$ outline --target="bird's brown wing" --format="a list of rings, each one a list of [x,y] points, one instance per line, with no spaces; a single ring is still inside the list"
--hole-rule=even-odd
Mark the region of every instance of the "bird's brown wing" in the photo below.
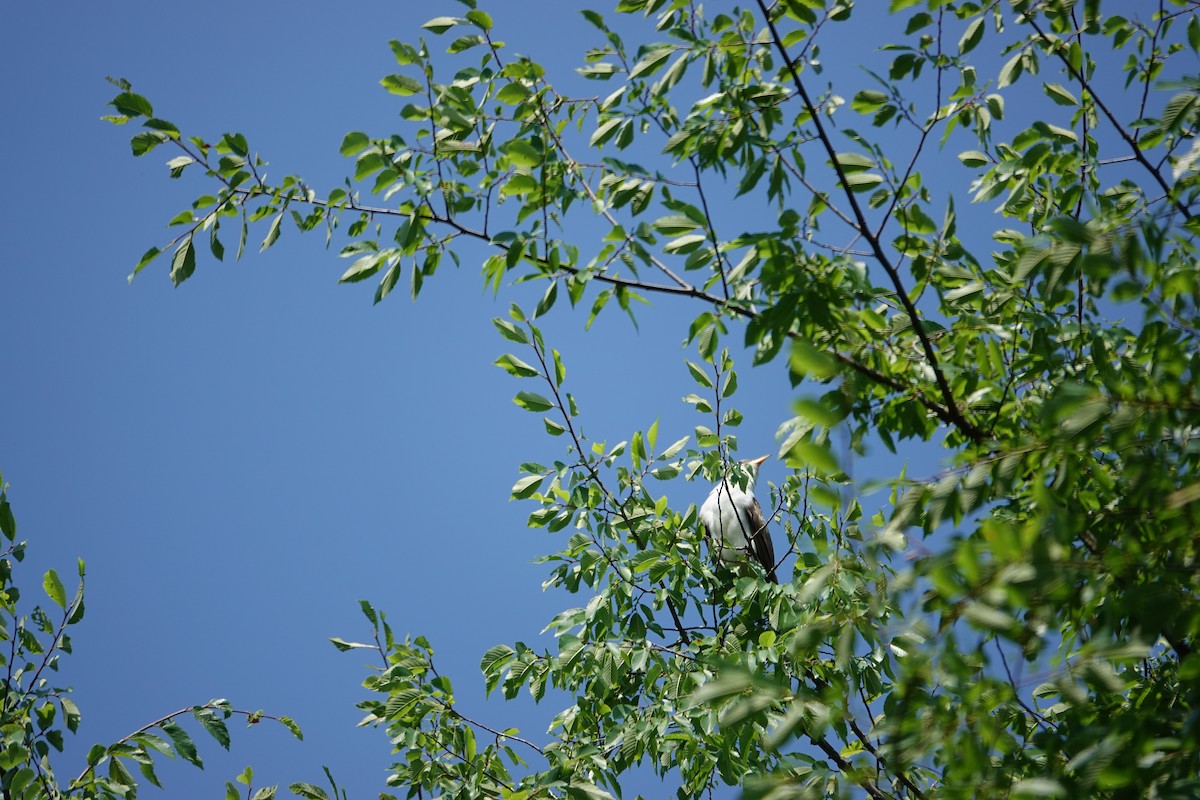
[[[773,583],[779,583],[775,570],[775,556],[773,544],[764,514],[759,501],[755,499],[747,514],[753,534],[748,538],[751,555],[763,566],[767,573],[768,580]]]

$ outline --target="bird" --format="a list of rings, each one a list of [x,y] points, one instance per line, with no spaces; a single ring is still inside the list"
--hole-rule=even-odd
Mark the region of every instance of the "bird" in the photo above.
[[[728,477],[723,477],[711,491],[701,507],[699,514],[701,522],[717,549],[719,558],[725,562],[736,562],[748,555],[765,568],[767,580],[777,584],[774,548],[763,511],[753,492],[758,467],[770,456],[765,456],[740,462],[745,468],[747,479],[744,490]]]

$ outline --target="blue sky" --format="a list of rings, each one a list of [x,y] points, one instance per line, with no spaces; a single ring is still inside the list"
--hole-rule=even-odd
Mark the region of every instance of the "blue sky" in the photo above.
[[[69,578],[78,556],[88,562],[87,614],[61,667],[85,718],[58,767],[64,779],[79,773],[88,746],[113,741],[168,712],[217,697],[296,718],[306,732],[302,744],[271,726],[235,730],[231,755],[198,735],[206,769],[160,766],[170,797],[211,796],[247,764],[255,765],[259,783],[321,782],[324,763],[355,798],[382,791],[389,748],[383,732],[355,729],[366,655],[336,653],[327,637],[365,637],[360,597],[387,611],[397,632],[428,635],[469,709],[482,702],[478,657],[496,642],[533,639],[554,613],[581,601],[540,592],[545,570],[528,563],[559,543],[524,524],[530,508],[507,500],[521,461],[559,458],[561,443],[544,436],[540,419],[509,402],[521,385],[490,363],[508,349],[488,321],[531,292],[483,293],[476,263],[443,267],[415,305],[401,291],[372,309],[370,288],[335,284],[345,265],[315,237],[287,232],[268,253],[218,265],[205,258],[192,281],[173,290],[164,260],[128,284],[125,279],[142,251],[169,238],[164,223],[201,191],[198,183],[167,181],[162,157],[131,158],[126,130],[99,121],[114,90],[103,77],[123,76],[183,130],[208,135],[238,129],[271,162],[274,173],[301,172],[315,187],[335,185],[350,166],[336,152],[346,131],[395,129],[399,104],[378,86],[379,77],[396,70],[386,39],[415,37],[426,18],[460,8],[453,3],[355,5],[219,2],[198,6],[166,3],[140,7],[23,4],[10,10],[0,38],[8,111],[0,134],[10,158],[0,234],[0,338],[5,344],[0,464],[29,554],[21,576],[32,598],[47,567]],[[601,318],[585,337],[582,316],[556,312],[546,322],[548,340],[563,352],[589,436],[617,441],[661,418],[661,439],[672,442],[700,421],[679,399],[693,390],[680,345],[696,308],[657,299],[637,332],[618,312]],[[502,39],[560,69],[579,64],[588,28],[571,5],[521,2],[494,11]],[[743,447],[766,453],[793,397],[783,375],[742,376]],[[480,714],[501,728],[513,723],[538,736],[555,707],[534,714],[492,703]],[[702,500],[707,487],[672,483],[673,503]],[[511,22],[536,8],[541,27]]]
[[[302,744],[270,726],[235,731],[231,755],[202,741],[207,770],[160,767],[170,797],[206,797],[250,763],[263,783],[318,782],[325,763],[356,798],[382,791],[389,748],[382,732],[355,729],[366,655],[336,653],[327,638],[367,635],[356,601],[367,599],[388,613],[397,632],[428,635],[465,705],[499,728],[515,724],[537,737],[552,712],[483,704],[478,659],[494,643],[533,639],[555,612],[584,601],[540,592],[545,570],[528,562],[560,543],[524,524],[531,507],[507,501],[520,462],[560,458],[561,442],[545,436],[539,418],[508,400],[521,386],[490,363],[509,349],[488,320],[541,290],[509,286],[498,299],[482,292],[475,251],[465,251],[461,270],[445,264],[414,305],[401,291],[372,309],[370,288],[335,284],[345,265],[316,238],[288,231],[268,253],[218,265],[205,255],[193,280],[172,289],[164,259],[128,285],[126,277],[142,251],[169,238],[163,224],[201,191],[199,183],[167,181],[162,156],[130,157],[127,130],[99,121],[113,92],[103,76],[124,76],[186,133],[241,131],[276,174],[299,171],[321,194],[351,169],[336,149],[350,129],[381,134],[397,128],[399,103],[377,86],[380,77],[396,70],[387,39],[414,39],[425,19],[462,8],[453,2],[323,4],[216,0],[199,6],[168,3],[118,10],[96,4],[23,4],[9,10],[0,38],[7,120],[0,132],[9,160],[0,239],[0,339],[4,344],[0,463],[30,556],[22,570],[31,596],[49,566],[68,577],[78,556],[88,564],[87,615],[61,668],[85,717],[59,766],[62,779],[78,773],[91,743],[112,741],[169,711],[216,697],[296,718],[307,734]],[[544,323],[549,343],[563,352],[589,436],[615,442],[661,418],[660,440],[673,441],[701,421],[679,398],[694,390],[680,346],[696,306],[657,298],[637,331],[616,311],[583,334],[584,315],[557,309]],[[597,41],[575,5],[508,0],[491,8],[500,38],[561,74],[580,63],[585,45]],[[779,368],[753,372],[745,360],[737,403],[747,419],[739,435],[746,456],[774,451],[773,434],[796,396]],[[701,501],[708,487],[678,481],[668,486],[674,506]],[[888,475],[900,460],[873,457],[853,466],[858,479]],[[883,18],[862,12],[853,33],[865,36]],[[938,462],[926,454],[912,472],[929,475]],[[778,482],[782,468],[768,461],[763,476]]]

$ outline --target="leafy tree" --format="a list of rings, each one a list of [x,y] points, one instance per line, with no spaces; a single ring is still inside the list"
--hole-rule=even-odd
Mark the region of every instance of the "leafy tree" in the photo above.
[[[219,261],[231,228],[239,257],[255,225],[269,248],[287,226],[336,236],[349,263],[341,282],[374,281],[377,303],[407,274],[414,298],[444,259],[481,252],[483,281],[499,293],[509,281],[542,281],[542,301],[495,323],[512,350],[496,364],[530,385],[514,397],[564,443],[561,461],[525,464],[512,496],[534,504],[529,523],[566,537],[547,558],[548,582],[582,598],[551,621],[556,648],[501,643],[481,659],[486,687],[507,697],[561,690],[572,698],[541,737],[464,717],[424,638],[397,640],[382,614],[364,603],[374,643],[380,663],[362,707],[399,748],[389,781],[412,797],[617,797],[628,775],[652,770],[682,798],[703,797],[724,783],[767,797],[1193,797],[1200,793],[1198,538],[1200,527],[1197,232],[1200,79],[1185,74],[1200,47],[1197,2],[891,0],[893,41],[875,42],[885,67],[823,86],[826,56],[851,63],[869,50],[855,21],[884,5],[812,0],[697,5],[687,0],[618,0],[615,18],[583,11],[597,33],[579,71],[601,90],[584,98],[560,91],[539,63],[506,51],[490,14],[467,0],[462,16],[430,19],[418,42],[391,41],[398,68],[381,85],[404,102],[401,132],[347,133],[340,151],[355,162],[347,185],[320,194],[295,175],[271,182],[244,135],[186,136],[121,81],[112,122],[141,124],[132,152],[169,151],[171,177],[200,174],[205,193],[174,219],[170,276],[177,285],[192,276],[204,244]],[[687,336],[699,423],[685,441],[660,443],[656,424],[613,445],[584,437],[565,364],[537,326],[562,296],[593,320],[613,303],[628,313],[652,294],[682,299],[697,308]],[[793,577],[774,587],[758,571],[718,568],[698,531],[696,508],[672,505],[673,479],[713,481],[736,472],[736,342],[743,341],[756,368],[787,370],[798,388],[794,417],[780,421],[780,452],[792,474],[771,492],[769,511]],[[927,480],[895,475],[886,507],[864,509],[846,459],[903,446],[937,448],[945,469]],[[830,442],[839,434],[849,443],[841,459]],[[152,247],[134,274],[162,252]]]
[[[53,757],[64,750],[64,730],[76,734],[83,715],[70,696],[71,688],[58,682],[60,656],[73,653],[69,629],[82,621],[85,612],[84,597],[85,564],[78,561],[79,584],[71,597],[55,569],[44,574],[41,586],[53,607],[35,606],[30,613],[21,613],[22,593],[14,578],[14,565],[24,559],[28,542],[16,540],[17,525],[7,495],[7,486],[0,477],[0,558],[0,642],[8,642],[0,651],[0,668],[4,672],[0,695],[0,796],[5,800],[51,800],[63,797],[88,798],[135,798],[138,783],[131,770],[135,765],[144,780],[161,788],[155,769],[155,757],[169,756],[203,767],[195,742],[180,722],[190,716],[226,750],[231,741],[227,720],[239,716],[252,726],[264,720],[276,720],[301,739],[300,727],[290,718],[238,709],[222,698],[180,709],[142,726],[111,745],[94,744],[77,774],[65,779],[54,770]],[[253,791],[254,800],[269,800],[277,790],[272,786]],[[245,785],[247,798],[251,796],[252,770],[248,769],[237,779]],[[239,797],[236,788],[229,784],[230,797]]]

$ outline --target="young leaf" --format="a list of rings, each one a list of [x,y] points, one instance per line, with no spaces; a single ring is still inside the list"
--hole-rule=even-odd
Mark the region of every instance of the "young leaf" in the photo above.
[[[285,716],[279,716],[278,721],[284,725],[295,738],[302,741],[304,737],[300,727],[292,718]]]
[[[66,602],[65,588],[58,576],[55,570],[51,569],[45,573],[43,580],[43,587],[49,597],[59,606],[65,608]]]

